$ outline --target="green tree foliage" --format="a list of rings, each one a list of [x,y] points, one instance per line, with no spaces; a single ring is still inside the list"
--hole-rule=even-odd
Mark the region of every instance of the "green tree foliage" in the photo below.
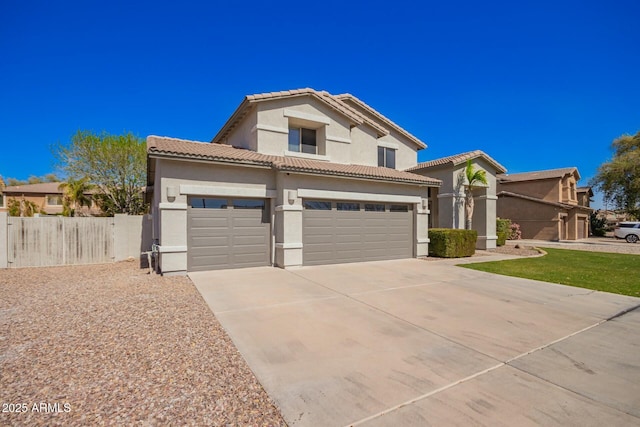
[[[93,184],[89,183],[89,179],[86,177],[78,180],[74,179],[70,179],[66,182],[59,185],[59,189],[63,191],[64,195],[63,204],[63,216],[76,216],[82,206],[91,207],[92,203],[92,199],[90,195],[87,194],[95,187]]]
[[[614,153],[613,158],[609,161],[602,164],[598,169],[597,175],[591,180],[591,185],[603,192],[605,200],[613,203],[617,209],[621,209],[635,218],[640,218],[640,131],[634,135],[624,135],[614,140],[611,147]]]
[[[33,202],[28,200],[13,198],[7,201],[8,212],[10,216],[21,217],[31,217],[35,214],[40,212],[39,207]]]
[[[591,231],[593,235],[599,237],[603,237],[606,235],[607,223],[606,218],[597,216],[599,215],[595,212],[590,213],[590,225]]]
[[[98,194],[94,198],[103,211],[111,213],[126,213],[134,215],[144,213],[146,209],[144,202],[143,188],[146,182],[146,145],[144,140],[129,133],[122,135],[112,135],[105,132],[98,134],[88,131],[78,131],[72,138],[68,145],[59,144],[54,147],[54,154],[58,161],[59,166],[70,178],[78,180],[86,177],[98,190]]]
[[[464,170],[464,178],[466,179],[465,188],[465,228],[469,230],[472,229],[472,220],[474,207],[473,190],[481,186],[479,184],[487,185],[486,171],[482,170],[476,170],[473,166],[471,160],[467,160],[466,166]]]
[[[9,186],[15,186],[31,184],[45,183],[54,182],[58,182],[62,181],[55,173],[50,173],[43,176],[38,176],[32,175],[26,180],[21,180],[14,178],[7,178],[6,185]]]

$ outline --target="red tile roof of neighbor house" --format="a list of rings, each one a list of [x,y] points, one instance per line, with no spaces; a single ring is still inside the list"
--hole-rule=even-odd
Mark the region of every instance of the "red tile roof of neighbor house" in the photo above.
[[[500,175],[497,177],[499,181],[504,183],[515,182],[539,180],[556,178],[560,179],[567,175],[576,173],[577,179],[581,179],[579,173],[576,167],[569,167],[567,168],[563,168],[548,170],[520,173]]]
[[[278,99],[305,96],[309,96],[320,101],[335,111],[345,116],[353,123],[358,125],[366,124],[374,129],[380,137],[389,134],[389,128],[393,129],[421,148],[425,148],[426,144],[363,102],[352,95],[346,94],[335,96],[325,91],[318,91],[308,88],[276,92],[272,92],[250,95],[246,96],[242,102],[216,135],[211,142],[218,143],[223,143],[225,139],[229,134],[251,110],[253,104],[260,102]],[[384,126],[371,119],[348,104],[348,101],[359,106],[385,124]]]
[[[382,181],[398,182],[432,186],[439,186],[442,181],[408,172],[382,167],[335,163],[291,157],[268,155],[217,143],[207,143],[155,136],[148,136],[147,141],[147,151],[151,155],[204,160],[235,164],[253,165],[285,171],[323,175],[349,177]]]
[[[409,171],[415,171],[449,164],[456,165],[464,163],[468,160],[472,160],[481,157],[491,164],[495,168],[497,173],[502,173],[506,172],[506,168],[482,151],[480,150],[476,150],[474,151],[466,152],[421,163],[406,170]]]

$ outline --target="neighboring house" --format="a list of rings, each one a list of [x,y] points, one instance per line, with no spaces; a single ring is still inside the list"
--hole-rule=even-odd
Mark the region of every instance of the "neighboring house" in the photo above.
[[[594,195],[592,188],[588,186],[584,186],[582,187],[578,187],[577,189],[577,193],[578,205],[588,207],[590,207],[590,204]]]
[[[352,95],[332,95],[312,88],[247,96],[209,144],[155,136],[148,136],[148,185],[153,186],[152,205],[154,236],[158,243],[159,269],[164,274],[181,274],[190,271],[272,265],[282,267],[417,257],[428,255],[428,190],[439,186],[441,181],[402,170],[417,165],[417,151],[426,147],[424,143]]]
[[[495,249],[497,237],[496,232],[496,175],[505,173],[506,169],[483,151],[476,150],[421,163],[407,170],[416,174],[427,175],[442,181],[441,188],[430,188],[430,221],[429,226],[435,228],[465,228],[465,182],[464,171],[467,165],[469,159],[474,169],[486,171],[487,186],[483,186],[474,190],[474,209],[472,221],[472,228],[478,232],[477,249]]]
[[[503,175],[498,175],[498,194],[497,215],[502,218],[507,218],[519,224],[523,238],[530,239],[553,240],[574,240],[588,237],[589,223],[589,215],[593,210],[587,206],[581,205],[578,195],[577,183],[580,178],[578,169],[574,167],[559,169]]]
[[[62,214],[64,194],[63,190],[59,188],[61,182],[49,182],[45,183],[29,184],[3,187],[2,193],[0,211],[8,211],[10,201],[15,200],[21,201],[22,200],[33,202],[38,208],[41,215],[57,215]],[[99,208],[94,205],[91,208],[83,207],[82,212],[89,215],[95,215],[100,213]]]

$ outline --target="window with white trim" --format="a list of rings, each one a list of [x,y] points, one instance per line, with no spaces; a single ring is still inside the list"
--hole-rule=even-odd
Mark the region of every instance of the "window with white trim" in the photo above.
[[[317,138],[315,129],[311,129],[299,127],[290,127],[289,132],[288,149],[292,152],[298,152],[310,154],[318,154],[317,149]]]
[[[396,149],[380,146],[378,146],[378,166],[390,168],[395,169],[396,165]]]

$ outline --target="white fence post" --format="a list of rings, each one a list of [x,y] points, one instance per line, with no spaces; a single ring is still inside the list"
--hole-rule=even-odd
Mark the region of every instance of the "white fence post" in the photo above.
[[[8,268],[8,212],[0,212],[0,268]]]

